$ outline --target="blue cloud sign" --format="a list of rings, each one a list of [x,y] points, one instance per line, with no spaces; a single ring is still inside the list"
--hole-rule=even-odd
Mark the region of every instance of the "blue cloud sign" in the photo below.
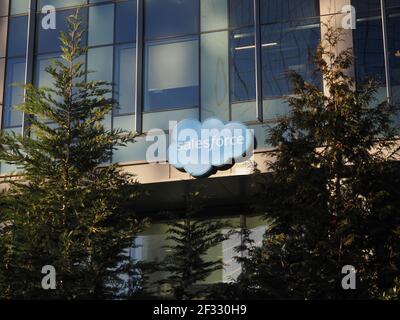
[[[184,170],[195,177],[199,177],[207,175],[215,168],[219,168],[249,159],[252,155],[254,147],[254,136],[253,131],[249,129],[243,124],[239,122],[230,122],[226,124],[215,118],[210,118],[202,123],[194,119],[186,119],[178,123],[173,129],[170,135],[169,158],[169,162],[178,169]]]

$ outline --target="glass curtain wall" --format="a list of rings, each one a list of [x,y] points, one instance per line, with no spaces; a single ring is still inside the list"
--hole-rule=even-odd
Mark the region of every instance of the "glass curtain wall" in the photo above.
[[[400,30],[400,0],[386,0],[387,35],[388,39],[388,45],[389,65],[391,84],[391,92],[394,102],[399,103],[400,101],[400,36],[399,38]]]
[[[352,5],[356,8],[357,20],[356,28],[354,31],[354,46],[356,58],[355,68],[357,81],[359,85],[369,78],[375,79],[379,83],[379,88],[377,96],[377,101],[384,101],[389,97],[393,103],[398,103],[400,99],[400,43],[398,35],[400,29],[399,25],[400,21],[400,0],[352,0]],[[387,57],[387,64],[385,64],[385,54]],[[385,51],[385,41],[387,50]]]
[[[143,97],[142,113],[137,116],[142,120],[144,133],[155,128],[168,129],[168,121],[187,118],[206,119],[213,116],[225,121],[241,121],[255,129],[259,148],[265,148],[265,126],[273,125],[274,121],[289,110],[284,100],[293,93],[287,74],[293,71],[300,73],[305,79],[320,86],[321,82],[320,75],[312,73],[313,67],[309,59],[321,38],[320,19],[320,0],[259,0],[260,25],[255,26],[254,0],[143,0],[144,9],[143,60],[137,60],[137,0],[116,1],[106,0],[38,0],[37,22],[35,35],[34,80],[35,85],[48,85],[52,83],[44,71],[50,59],[59,57],[58,32],[65,29],[65,18],[79,7],[81,16],[88,29],[84,42],[89,48],[86,60],[88,69],[96,71],[88,79],[101,79],[114,83],[113,95],[119,106],[106,120],[106,126],[131,131],[135,130],[135,107],[136,97]],[[11,0],[9,8],[3,0],[0,9],[0,80],[5,85],[1,85],[2,129],[21,132],[22,114],[14,108],[23,101],[22,89],[11,84],[24,82],[25,75],[28,14],[28,0]],[[380,96],[386,97],[386,80],[380,0],[352,0],[357,12],[357,28],[354,32],[354,44],[356,55],[355,71],[358,82],[367,77],[375,77],[381,84]],[[397,38],[400,15],[400,0],[385,0],[387,35],[391,93],[395,99],[399,94],[400,46]],[[113,162],[144,161],[147,144],[144,137],[139,137],[136,143],[115,151]],[[40,27],[43,16],[39,8],[47,4],[56,6],[57,30],[46,30]],[[261,35],[261,83],[256,83],[255,46],[254,35],[256,26]],[[256,118],[256,87],[262,85],[263,124]],[[136,68],[143,65],[143,92],[136,92]]]
[[[237,234],[233,234],[228,239],[217,245],[209,250],[204,258],[207,261],[214,261],[221,258],[225,267],[215,271],[199,284],[212,284],[224,282],[226,283],[234,281],[241,274],[241,266],[234,258],[239,254],[234,250],[241,244],[241,237]],[[130,256],[136,260],[148,262],[159,263],[164,259],[168,252],[165,246],[174,244],[169,240],[167,240],[168,234],[168,225],[161,222],[152,224],[152,226],[136,238],[135,243],[136,246],[130,249]],[[256,246],[261,245],[263,237],[267,227],[265,220],[261,217],[257,216],[237,217],[223,218],[218,220],[227,224],[227,227],[222,229],[221,233],[228,233],[233,229],[240,230],[241,223],[245,223],[246,227],[251,231],[251,238]],[[167,277],[169,273],[163,272],[157,272],[150,275],[148,280],[151,284],[151,292],[158,296],[166,296],[169,288],[165,285],[160,286],[157,282]]]

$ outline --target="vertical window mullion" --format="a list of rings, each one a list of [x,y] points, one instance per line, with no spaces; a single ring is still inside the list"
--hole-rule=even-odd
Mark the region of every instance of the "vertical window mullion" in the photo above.
[[[391,102],[392,95],[391,92],[391,81],[389,63],[389,56],[388,39],[387,28],[386,9],[385,0],[380,0],[381,9],[382,25],[382,34],[383,40],[384,58],[385,69],[386,87],[386,92],[388,101]]]
[[[254,0],[254,32],[255,42],[254,40],[255,46],[255,70],[256,92],[256,116],[258,121],[263,122],[263,96],[262,87],[263,89],[262,80],[262,53],[261,32],[260,9],[260,0]]]
[[[0,80],[1,78],[0,84],[2,87],[0,91],[1,96],[0,97],[0,130],[2,129],[3,123],[4,100],[6,79],[5,77],[7,61],[7,47],[8,28],[10,12],[9,0],[5,0],[3,4],[2,4],[4,11],[4,15],[2,16],[5,16],[6,22],[4,26],[5,29],[1,30],[0,31],[4,33],[5,35],[4,40],[5,42],[0,44],[5,46],[5,52],[4,57],[0,57],[3,61],[3,65],[1,70],[0,68]]]
[[[144,0],[137,0],[137,14],[136,37],[136,60],[135,89],[136,93],[135,98],[135,129],[136,133],[142,133],[143,123],[142,118],[143,120],[142,110],[143,112],[143,67],[144,45]]]
[[[25,79],[25,84],[33,84],[33,75],[34,57],[35,35],[36,24],[37,14],[36,15],[37,7],[37,0],[30,0],[29,5],[28,22],[27,39],[26,56]],[[23,135],[29,135],[29,116],[24,113],[23,116],[22,131]],[[26,91],[24,88],[24,102],[26,99]]]

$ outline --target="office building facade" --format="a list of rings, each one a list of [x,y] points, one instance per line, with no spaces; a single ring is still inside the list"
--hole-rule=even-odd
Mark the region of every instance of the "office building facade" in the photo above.
[[[352,72],[359,83],[368,76],[378,79],[380,86],[377,99],[397,101],[400,95],[400,0],[113,0],[0,0],[0,128],[7,132],[25,133],[24,114],[14,108],[24,100],[23,90],[13,83],[31,83],[37,86],[51,86],[51,78],[45,71],[51,59],[60,57],[58,36],[66,27],[66,18],[79,8],[79,14],[87,29],[83,42],[89,48],[84,58],[88,70],[97,71],[88,75],[88,80],[104,80],[114,83],[113,96],[120,106],[104,121],[107,128],[119,128],[141,134],[134,143],[115,151],[112,157],[123,169],[136,174],[143,187],[151,191],[152,196],[138,205],[138,211],[150,215],[163,211],[178,211],[184,208],[183,195],[192,190],[203,189],[208,197],[207,214],[210,219],[225,219],[238,227],[244,223],[253,230],[254,240],[261,241],[266,222],[249,211],[253,190],[251,175],[256,167],[263,172],[265,159],[271,147],[265,142],[267,130],[289,111],[286,99],[293,91],[287,74],[295,70],[307,80],[323,88],[323,82],[319,74],[313,72],[314,67],[310,58],[325,32],[324,22],[339,27],[347,26],[341,46],[354,49],[356,60]],[[220,170],[216,169],[205,177],[198,179],[168,163],[149,164],[146,158],[146,152],[153,141],[145,136],[154,129],[162,129],[168,134],[169,122],[190,119],[204,120],[213,117],[224,122],[237,121],[254,130],[256,143],[253,159]],[[166,226],[161,219],[137,239],[141,247],[131,252],[134,258],[148,260],[161,259],[164,254],[165,234]],[[233,260],[233,248],[241,240],[233,237],[209,252],[210,258],[222,257],[227,266],[214,274],[206,281],[211,282],[229,281],[240,273],[240,268]],[[55,7],[56,29],[46,27],[48,13]],[[17,169],[6,163],[0,163],[1,175],[9,175]]]

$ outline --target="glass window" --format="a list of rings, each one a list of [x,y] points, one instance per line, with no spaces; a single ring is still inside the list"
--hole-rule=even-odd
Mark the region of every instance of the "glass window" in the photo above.
[[[88,50],[87,59],[87,68],[90,73],[89,73],[87,77],[88,81],[105,81],[111,83],[113,79],[112,77],[113,71],[113,46],[109,46],[103,47],[92,48]],[[110,114],[105,117],[103,124],[107,129],[111,129],[112,123],[112,115],[110,111]],[[107,97],[111,98],[111,94]]]
[[[208,31],[226,29],[228,26],[228,18],[227,11],[228,7],[227,2],[229,0],[201,0],[200,4],[201,6],[201,31]]]
[[[11,0],[11,5],[10,14],[13,15],[27,13],[29,10],[29,0]]]
[[[132,42],[136,42],[136,22],[137,16],[136,11],[137,5],[136,0],[134,1],[122,2],[116,3],[116,23],[115,42],[117,43]]]
[[[387,9],[391,9],[393,7],[400,7],[400,1],[398,0],[386,0],[386,7]]]
[[[262,53],[263,75],[263,94],[264,98],[272,98],[285,96],[291,93],[291,85],[289,75],[292,71],[299,74],[307,81],[314,84],[320,84],[320,76],[314,73],[315,66],[310,62],[320,41],[320,30],[319,23],[308,25],[297,25],[285,23],[281,24],[266,25],[262,27]]]
[[[261,0],[261,23],[282,22],[289,21],[302,18],[313,17],[319,16],[319,4],[320,0]]]
[[[3,121],[3,128],[18,126],[22,126],[22,113],[14,108],[23,102],[23,89],[19,86],[14,84],[24,84],[25,68],[25,58],[15,58],[13,59],[9,59],[7,63],[7,70],[5,92],[4,102]]]
[[[8,18],[6,17],[2,18],[0,18],[0,57],[5,57],[6,53],[6,48],[7,34],[7,30]]]
[[[145,0],[145,32],[146,38],[156,38],[189,34],[193,34],[199,32],[199,0],[187,0],[183,1],[169,0]]]
[[[102,5],[90,7],[89,12],[89,31],[88,29],[89,37],[89,46],[95,46],[109,44],[113,43],[114,27],[114,4],[109,4],[107,5]]]
[[[239,30],[232,33],[231,38],[231,52],[232,56],[231,61],[231,98],[233,102],[241,101],[254,100],[256,96],[255,83],[255,59],[254,36],[253,28],[247,28]]]
[[[174,42],[168,41],[149,43],[146,46],[145,90],[145,105],[144,109],[147,111],[161,109],[169,109],[198,106],[199,100],[199,73],[198,40],[190,39],[184,39]]]
[[[202,119],[206,119],[210,117],[216,117],[222,120],[229,121],[229,46],[228,44],[229,40],[228,31],[205,33],[201,37],[201,113]]]
[[[397,8],[395,8],[395,1],[391,1],[394,8],[388,9],[387,16],[388,42],[389,57],[392,94],[396,102],[400,102],[400,40],[399,36],[400,32],[400,1],[396,1],[397,3]]]
[[[57,8],[69,7],[79,5],[86,4],[87,1],[85,0],[39,0],[39,6],[40,8],[46,5],[51,5]]]
[[[113,57],[113,47],[111,46],[106,47],[92,48],[88,50],[88,61],[87,70],[93,72],[88,74],[88,80],[100,80],[105,81],[112,82]]]
[[[114,115],[129,114],[134,113],[135,93],[135,82],[136,66],[135,62],[136,56],[136,51],[134,45],[120,45],[115,48],[115,66],[114,71],[115,81],[114,79],[115,87],[115,98],[118,103],[119,108],[114,111]]]
[[[356,58],[355,67],[357,82],[361,83],[368,78],[374,78],[383,86],[385,86],[385,69],[384,58],[383,43],[381,17],[376,18],[372,18],[360,20],[357,21],[357,27],[354,33],[355,50]]]
[[[380,0],[352,0],[351,3],[354,7],[356,9],[357,17],[358,18],[365,17],[369,17],[377,15],[380,15],[380,11],[381,5]]]
[[[230,28],[236,28],[253,25],[254,23],[254,10],[253,1],[245,0],[229,0]]]
[[[40,22],[37,26],[37,51],[39,54],[42,53],[55,52],[60,51],[60,43],[59,39],[60,35],[60,32],[67,32],[67,17],[76,13],[75,9],[70,10],[56,11],[56,19],[57,23],[56,25],[56,29],[42,29]],[[79,12],[79,16],[83,22],[87,21],[87,10],[82,8]],[[83,34],[82,45],[85,46],[86,44],[86,33]],[[39,14],[40,19],[46,15],[44,14]]]
[[[0,16],[7,16],[9,12],[8,13],[9,9],[9,0],[2,0],[4,1],[0,1]]]
[[[8,37],[8,57],[23,56],[26,54],[27,32],[27,26],[28,20],[27,16],[19,16],[15,17],[10,18],[8,34],[13,35],[19,35],[17,36],[12,36]]]
[[[57,54],[54,54],[50,55],[43,55],[36,58],[35,67],[35,86],[40,87],[52,87],[53,80],[51,75],[47,72],[46,73],[46,68],[50,66],[51,64],[51,59],[57,58],[58,56]]]
[[[5,73],[4,75],[5,69],[5,59],[0,59],[0,105],[4,104],[3,103],[3,95],[4,83],[4,79]],[[0,117],[1,119],[1,115]],[[0,124],[1,126],[1,122]]]

